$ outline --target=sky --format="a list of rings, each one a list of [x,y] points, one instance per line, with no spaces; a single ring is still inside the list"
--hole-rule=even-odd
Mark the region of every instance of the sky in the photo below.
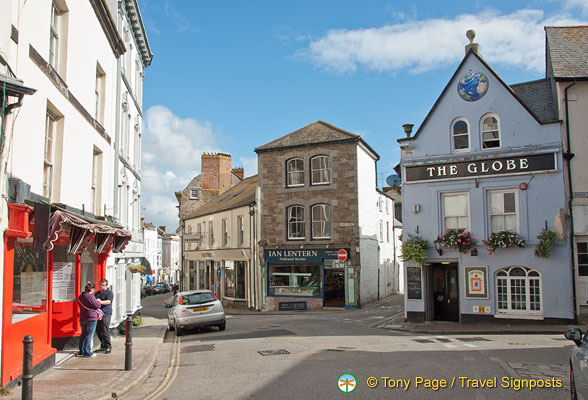
[[[416,131],[464,57],[467,29],[475,29],[481,55],[508,85],[545,78],[544,26],[588,25],[588,0],[472,1],[297,0],[293,1],[261,0],[248,1],[158,0],[138,0],[149,43],[155,58],[145,72],[143,101],[142,212],[146,220],[173,232],[178,226],[177,202],[174,193],[183,190],[200,171],[201,153],[221,152],[231,154],[233,167],[244,167],[245,177],[257,174],[256,148],[318,120],[322,120],[362,137],[380,156],[377,166],[379,187],[386,186],[385,178],[392,174],[401,157],[397,139],[405,137],[402,124],[413,123]]]

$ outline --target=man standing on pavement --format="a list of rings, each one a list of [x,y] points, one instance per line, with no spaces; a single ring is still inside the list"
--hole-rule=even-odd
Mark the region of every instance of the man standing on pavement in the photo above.
[[[101,343],[100,350],[107,354],[111,354],[111,341],[109,327],[112,315],[112,304],[114,296],[112,291],[108,287],[108,282],[105,278],[99,281],[100,290],[95,293],[96,299],[100,302],[102,312],[103,310],[104,315],[102,319],[98,321],[96,332]]]

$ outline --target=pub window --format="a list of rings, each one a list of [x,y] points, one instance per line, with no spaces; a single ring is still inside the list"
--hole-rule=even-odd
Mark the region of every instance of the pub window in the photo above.
[[[321,276],[321,265],[278,265],[270,264],[269,268],[268,295],[274,295],[297,296],[321,296],[322,279]]]
[[[304,238],[304,207],[300,206],[292,206],[287,209],[288,238],[288,239],[299,240]]]
[[[326,204],[319,204],[312,207],[312,239],[326,239],[330,238],[331,222],[330,210],[330,206]]]
[[[521,266],[515,266],[502,269],[496,272],[497,306],[497,313],[520,314],[541,314],[542,310],[541,294],[541,276],[537,271]]]
[[[518,232],[518,223],[517,190],[500,190],[498,191],[489,191],[489,213],[491,233],[508,230],[515,232]]]
[[[295,158],[287,161],[287,187],[301,186],[305,185],[304,184],[304,163],[303,159],[299,158]]]
[[[452,128],[453,144],[453,150],[456,152],[460,152],[469,150],[470,145],[469,144],[469,126],[467,120],[463,119],[458,119],[453,122]]]
[[[500,125],[497,116],[493,115],[483,117],[482,132],[482,148],[485,149],[496,148],[500,147]]]
[[[328,184],[330,181],[330,174],[329,157],[323,155],[311,158],[311,185]]]
[[[588,276],[588,242],[577,242],[577,246],[578,268],[580,276]]]
[[[447,231],[463,229],[467,231],[469,230],[469,197],[467,193],[452,193],[450,194],[443,194],[442,196],[443,218],[444,230]]]

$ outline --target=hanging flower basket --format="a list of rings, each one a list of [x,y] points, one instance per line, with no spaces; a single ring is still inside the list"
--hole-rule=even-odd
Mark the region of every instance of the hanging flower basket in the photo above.
[[[491,255],[498,248],[504,248],[514,246],[516,246],[523,249],[526,245],[525,240],[516,233],[512,231],[508,230],[504,231],[495,232],[490,235],[489,239],[482,242],[488,249]]]
[[[552,249],[557,237],[557,235],[553,230],[543,229],[537,237],[540,240],[535,249],[535,257],[547,258],[551,257]]]
[[[470,232],[465,232],[463,228],[456,231],[454,230],[447,230],[445,234],[439,235],[439,240],[444,247],[448,247],[453,248],[457,250],[462,253],[466,253],[475,247],[477,240],[474,238],[472,238]]]
[[[140,264],[132,264],[128,266],[129,271],[132,273],[142,273],[146,271],[146,267]]]
[[[427,258],[427,252],[426,250],[428,242],[417,235],[408,234],[409,238],[404,240],[402,243],[402,257],[403,261],[409,261],[411,260],[423,267]]]

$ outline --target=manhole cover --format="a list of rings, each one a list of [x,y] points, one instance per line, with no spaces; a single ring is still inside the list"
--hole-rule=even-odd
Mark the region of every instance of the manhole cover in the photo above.
[[[277,350],[270,350],[258,351],[259,354],[263,356],[280,355],[290,354],[287,350],[283,349],[279,349]]]
[[[455,338],[458,340],[464,342],[468,342],[485,341],[489,341],[491,340],[480,337],[468,337],[464,338]]]
[[[434,341],[429,339],[412,339],[415,341],[419,343],[434,343]]]
[[[213,344],[207,344],[205,345],[197,345],[185,347],[181,351],[187,353],[198,352],[211,351],[215,350],[215,345]]]

